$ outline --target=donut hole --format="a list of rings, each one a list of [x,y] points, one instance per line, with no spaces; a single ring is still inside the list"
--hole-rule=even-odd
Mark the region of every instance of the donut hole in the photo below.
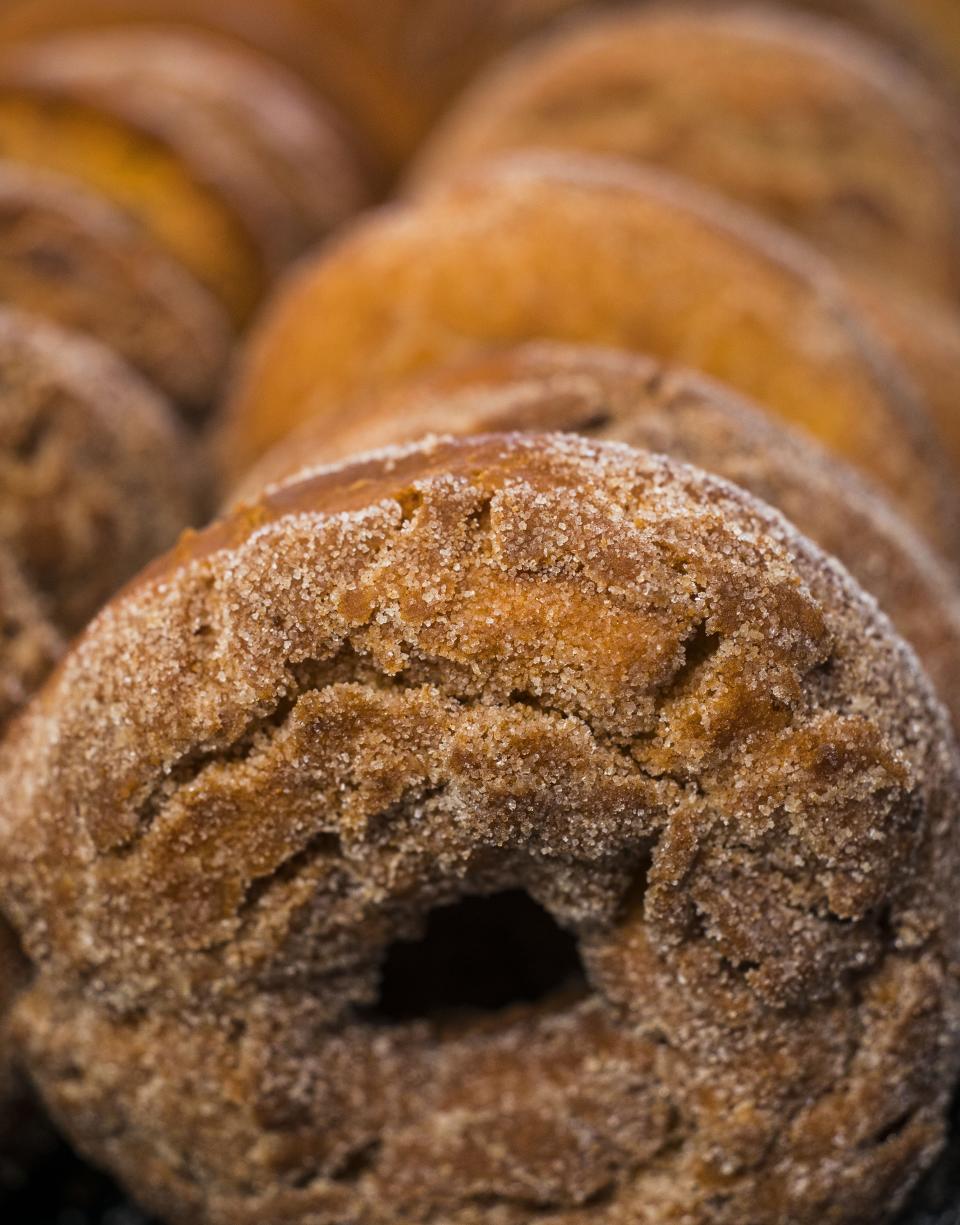
[[[489,895],[465,897],[453,904],[438,907],[427,913],[421,938],[413,941],[399,940],[388,946],[382,965],[378,1000],[366,1013],[369,1020],[390,1023],[437,1019],[454,1012],[497,1013],[518,1005],[539,1003],[552,996],[579,999],[588,992],[587,981],[575,938],[556,923],[552,916],[523,890],[511,889]]]

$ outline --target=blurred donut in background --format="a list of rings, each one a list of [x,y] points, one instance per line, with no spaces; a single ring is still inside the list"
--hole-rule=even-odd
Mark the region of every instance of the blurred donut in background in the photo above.
[[[133,372],[99,344],[7,308],[0,312],[0,548],[4,555],[3,634],[0,638],[0,690],[5,696],[0,723],[19,706],[49,668],[61,644],[83,627],[105,600],[155,554],[171,544],[197,514],[196,460],[168,405]]]
[[[277,0],[266,7],[260,0],[8,0],[0,16],[0,45],[22,42],[52,32],[115,25],[172,23],[211,30],[265,51],[297,72],[340,111],[361,139],[368,160],[380,170],[381,178],[389,177],[416,146],[438,114],[481,64],[534,30],[583,5],[581,0],[402,0]]]
[[[832,23],[758,6],[703,10],[657,5],[585,23],[522,49],[483,73],[433,136],[411,172],[416,185],[441,178],[501,151],[538,147],[607,154],[661,166],[701,182],[795,230],[842,264],[900,278],[923,289],[960,299],[960,167],[954,142],[954,115],[924,80],[877,46]]]
[[[335,422],[352,401],[489,345],[537,339],[603,343],[636,350],[703,370],[740,390],[774,413],[802,427],[884,484],[921,531],[947,554],[956,550],[955,490],[921,407],[887,350],[873,338],[826,263],[782,232],[683,182],[609,158],[511,157],[352,228],[296,272],[269,307],[243,356],[236,385],[225,415],[223,449],[235,475],[293,427],[313,417]]]
[[[231,345],[227,317],[208,292],[174,261],[158,243],[117,206],[70,179],[16,163],[0,162],[0,301],[104,342],[170,398],[188,420],[203,420],[217,397]]]
[[[335,120],[266,59],[198,36],[108,31],[54,38],[13,48],[0,64],[0,157],[75,177],[131,214],[179,263],[216,296],[239,328],[248,320],[277,272],[306,246],[363,202],[361,173]],[[297,123],[308,130],[305,156],[323,175],[327,225],[318,224],[316,195],[310,196],[311,217],[307,222],[301,200],[290,199],[276,167],[298,161],[273,134],[272,111],[295,107]],[[264,115],[261,123],[250,122],[251,108]]]

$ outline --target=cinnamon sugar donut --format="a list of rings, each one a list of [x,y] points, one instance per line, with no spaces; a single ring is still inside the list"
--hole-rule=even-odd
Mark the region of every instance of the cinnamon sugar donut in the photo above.
[[[168,406],[133,373],[99,345],[11,310],[0,311],[0,625],[0,726],[49,670],[64,637],[76,633],[123,581],[170,544],[194,516],[196,505],[187,440],[174,424]]]
[[[517,148],[548,147],[614,155],[661,166],[699,181],[797,231],[830,256],[854,266],[897,277],[925,291],[960,297],[960,168],[954,143],[954,116],[947,104],[897,57],[833,22],[768,8],[732,5],[717,9],[658,5],[594,19],[524,48],[481,76],[433,137],[414,172],[416,182],[441,178],[491,154]]]
[[[276,133],[276,108],[295,106],[295,121],[311,128],[303,158],[312,162],[319,155],[327,189],[328,226],[355,210],[361,199],[361,179],[354,155],[333,118],[268,60],[199,34],[132,31],[64,35],[13,48],[0,65],[0,155],[73,176],[127,209],[169,252],[222,302],[238,325],[245,323],[274,275],[318,235],[313,222],[305,224],[301,203],[290,200],[289,187],[276,172],[276,162],[290,159]],[[249,118],[250,109],[258,111],[259,123]],[[281,127],[291,128],[286,113]]]
[[[115,88],[130,88],[139,76],[172,93],[211,117],[243,147],[262,176],[261,191],[268,183],[284,200],[281,219],[288,249],[296,253],[319,240],[366,202],[367,192],[359,155],[341,117],[324,100],[276,62],[252,49],[240,50],[226,39],[173,27],[133,27],[51,39],[44,44],[44,57],[55,60],[58,74],[67,58],[75,75],[84,72],[91,78],[108,79]]]
[[[44,602],[22,573],[13,555],[0,544],[0,728],[39,685],[52,668],[64,645],[62,636],[54,626]],[[0,1000],[0,1015],[4,1008]],[[5,1096],[0,1088],[0,1100]]]
[[[809,432],[884,484],[923,533],[946,553],[957,550],[955,489],[920,407],[889,355],[862,324],[827,265],[787,235],[676,180],[608,159],[539,157],[505,159],[434,193],[425,200],[366,219],[301,268],[269,307],[245,352],[225,423],[224,453],[235,476],[274,442],[308,418],[335,422],[352,401],[487,346],[536,339],[605,343],[643,351],[711,373]]]
[[[958,766],[946,718],[910,652],[846,574],[750,495],[694,469],[627,448],[556,434],[438,441],[356,460],[289,485],[182,543],[98,617],[0,749],[2,893],[37,970],[15,1009],[14,1027],[45,1099],[76,1141],[168,1221],[207,1225],[439,1222],[462,1225],[595,1222],[830,1223],[887,1220],[941,1142],[948,1084],[960,1061],[960,917],[956,903]],[[444,964],[461,966],[454,998]]]
[[[430,434],[466,435],[515,430],[569,431],[667,454],[723,477],[777,508],[827,554],[837,557],[876,599],[902,635],[912,643],[960,730],[960,592],[954,575],[878,491],[815,444],[706,378],[618,350],[540,343],[506,350],[443,369],[364,404],[355,405],[334,425],[310,422],[274,448],[245,478],[234,498],[239,505],[268,486],[295,479],[298,472],[344,460],[356,453],[409,442]]]
[[[10,86],[10,96],[0,95],[0,148],[11,156],[52,166],[83,178],[132,208],[190,269],[223,299],[242,323],[257,302],[266,278],[360,207],[366,195],[357,155],[337,114],[268,58],[202,32],[162,27],[66,34],[19,47],[7,57],[2,76]]]
[[[170,23],[212,31],[264,51],[289,66],[331,100],[363,136],[368,149],[386,172],[395,171],[409,156],[437,116],[478,66],[524,35],[585,4],[583,0],[397,0],[272,0],[268,7],[260,0],[5,0],[0,12],[0,47],[64,30]]]
[[[170,397],[191,418],[204,415],[217,394],[231,342],[227,322],[216,302],[145,233],[117,208],[70,180],[27,167],[0,163],[0,298],[6,304],[19,307],[106,343]]]

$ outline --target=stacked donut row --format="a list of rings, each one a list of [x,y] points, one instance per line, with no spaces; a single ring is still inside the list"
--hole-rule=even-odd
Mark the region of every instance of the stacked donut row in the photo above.
[[[332,51],[305,41],[296,57],[347,118],[250,47],[136,25],[18,42],[0,63],[0,150],[20,212],[0,272],[13,307],[0,332],[13,410],[0,497],[1,716],[20,706],[109,593],[224,490],[226,510],[145,570],[91,622],[0,744],[0,899],[32,964],[11,993],[9,1039],[60,1127],[161,1219],[192,1224],[440,1222],[461,1225],[891,1221],[943,1147],[960,1060],[960,593],[960,168],[951,75],[906,16],[879,0],[847,7],[850,25],[792,6],[517,6],[516,25],[588,9],[478,75],[403,172],[398,201],[345,225],[282,281],[239,350],[221,414],[210,415],[229,351],[279,269],[358,208],[384,168],[403,159],[451,88],[437,75],[410,89],[418,54],[456,76],[516,26],[465,6],[461,49],[440,5],[429,20],[302,0],[278,8],[282,23],[307,10],[340,40],[342,76],[316,68]],[[460,966],[468,938],[488,949],[480,971]]]

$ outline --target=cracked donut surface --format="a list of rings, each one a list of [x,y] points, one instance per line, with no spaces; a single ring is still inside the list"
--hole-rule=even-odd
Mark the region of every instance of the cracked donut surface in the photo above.
[[[948,1083],[958,1060],[957,763],[945,717],[909,651],[846,574],[750,496],[696,470],[628,448],[556,434],[431,441],[356,460],[282,487],[181,544],[99,615],[0,750],[4,899],[38,971],[13,1020],[34,1076],[59,1121],[157,1212],[179,1222],[426,1222],[849,1221],[885,1218],[941,1144]],[[580,968],[561,956],[557,980],[484,1009],[439,1006],[395,971],[397,942],[409,951],[468,900],[498,906],[507,926],[519,897],[572,939]]]
[[[847,567],[858,583],[876,598],[901,635],[911,643],[960,729],[960,592],[955,575],[896,512],[878,489],[797,431],[793,431],[721,385],[698,374],[639,355],[601,347],[541,342],[491,351],[481,357],[447,366],[381,395],[354,403],[335,423],[309,422],[280,443],[246,474],[234,498],[238,504],[268,486],[293,479],[305,470],[342,461],[354,454],[445,433],[466,435],[519,431],[570,431],[668,455],[723,477],[781,511],[808,538]]]

